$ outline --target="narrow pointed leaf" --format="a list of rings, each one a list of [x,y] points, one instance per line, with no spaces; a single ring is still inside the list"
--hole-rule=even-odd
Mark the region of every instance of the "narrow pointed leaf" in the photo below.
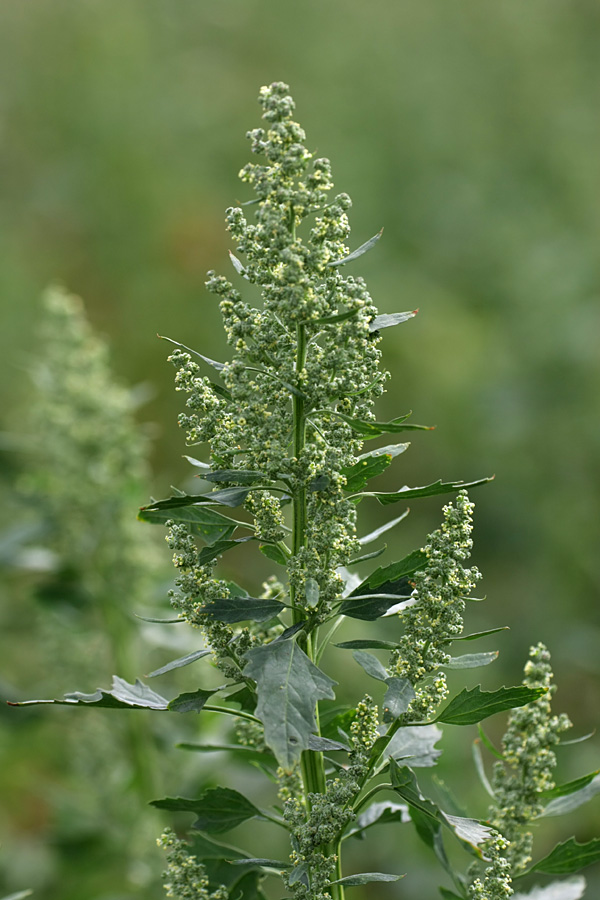
[[[394,875],[382,873],[362,873],[360,874],[352,875],[330,882],[330,884],[339,884],[346,887],[359,886],[375,882],[394,882],[400,880],[405,875]]]
[[[346,744],[317,735],[310,735],[308,741],[308,749],[319,752],[349,751],[350,747]]]
[[[494,476],[491,476],[468,483],[460,482],[449,482],[445,483],[440,480],[425,486],[413,488],[406,486],[394,492],[364,492],[360,495],[364,497],[368,496],[376,498],[381,505],[387,505],[402,501],[409,498],[426,497],[453,492],[482,485],[493,480]]]
[[[199,553],[197,557],[197,564],[200,566],[204,565],[221,556],[226,552],[240,544],[254,539],[254,535],[242,538],[231,540],[221,540],[209,546],[204,547]]]
[[[183,458],[187,459],[190,464],[196,468],[200,469],[206,472],[211,472],[211,467],[209,464],[188,455],[183,454]]]
[[[243,621],[251,621],[262,622],[273,618],[283,611],[284,605],[275,599],[263,599],[244,596],[233,596],[228,598],[222,598],[207,602],[201,609],[202,614],[213,620],[231,624]]]
[[[523,685],[509,688],[504,687],[492,692],[481,691],[480,684],[472,689],[464,689],[438,715],[435,720],[446,724],[463,725],[475,724],[490,716],[502,711],[523,706],[534,701],[546,693],[546,688],[531,688]]]
[[[486,775],[480,746],[480,742],[477,738],[472,745],[472,753],[477,773],[481,783],[488,794],[493,798],[495,798],[495,794]]]
[[[405,519],[408,515],[410,511],[408,508],[403,514],[393,519],[387,523],[364,536],[359,539],[359,542],[362,546],[366,544],[371,543],[379,538],[383,534]]]
[[[170,711],[181,713],[190,712],[200,712],[203,707],[218,690],[211,690],[197,689],[196,691],[183,693],[169,702],[168,707]]]
[[[266,858],[261,858],[241,857],[243,858],[235,859],[230,861],[232,865],[246,865],[250,864],[268,868],[277,869],[279,870],[284,869],[291,868],[292,863],[288,862],[284,862]]]
[[[224,752],[242,757],[246,760],[259,762],[264,765],[269,764],[276,768],[276,762],[274,758],[268,750],[258,750],[253,747],[243,745],[231,744],[198,744],[187,742],[182,742],[175,745],[178,748],[189,752],[206,753]]]
[[[360,310],[358,308],[351,310],[349,310],[326,316],[321,317],[314,321],[318,325],[327,324],[335,324],[355,317],[359,314]]]
[[[199,799],[176,798],[166,798],[159,800],[151,801],[151,805],[157,808],[172,811],[182,811],[195,813],[198,817],[193,827],[199,830],[214,834],[223,833],[232,829],[251,818],[262,818],[262,813],[248,799],[238,792],[228,788],[217,787],[205,791]]]
[[[414,774],[408,766],[399,766],[392,757],[390,760],[390,776],[392,787],[409,805],[421,811],[424,815],[428,816],[435,821],[440,821],[440,810],[433,802],[425,798],[421,793]]]
[[[358,462],[352,466],[342,468],[342,473],[346,478],[345,491],[356,492],[361,490],[371,478],[383,473],[389,466],[394,458],[405,451],[410,446],[407,442],[380,448],[369,454],[365,454],[358,458]]]
[[[184,623],[187,621],[184,617],[167,618],[161,618],[144,616],[135,614],[136,618],[149,623],[156,624],[179,624]]]
[[[212,651],[204,649],[205,650],[196,651],[185,656],[178,658],[156,670],[155,670],[145,677],[155,677],[161,675],[178,668],[184,667],[210,654]]]
[[[586,888],[586,879],[582,876],[576,876],[557,882],[553,882],[544,886],[537,886],[527,893],[514,893],[511,900],[580,900],[584,895]]]
[[[443,900],[464,900],[464,898],[449,890],[441,886],[439,889],[442,899]]]
[[[373,592],[375,593],[355,596],[352,595],[339,606],[339,614],[349,617],[365,621],[372,621],[386,614],[392,605],[406,595]],[[399,589],[404,586],[409,590],[411,589],[407,582],[402,585],[398,582]]]
[[[383,227],[380,231],[359,247],[343,258],[328,263],[330,267],[335,267],[343,265],[358,258],[371,249],[380,239],[383,233]]]
[[[270,481],[263,473],[258,471],[246,470],[236,470],[228,469],[226,470],[209,471],[199,476],[204,480],[211,482],[222,483],[227,483],[241,485],[250,485],[262,481]]]
[[[502,626],[484,631],[457,636],[452,638],[452,642],[459,641],[470,641],[479,639],[506,630],[510,630],[508,626]]]
[[[467,654],[456,657],[451,657],[450,661],[442,666],[445,668],[452,669],[464,669],[482,667],[490,664],[498,658],[498,651],[487,652],[472,654]]]
[[[347,563],[347,567],[355,565],[378,557],[384,553],[387,548],[386,544],[382,545],[384,546],[374,551],[370,552],[355,558],[351,560]]]
[[[65,694],[64,699],[23,701],[15,703],[8,703],[12,706],[22,706],[47,704],[93,706],[108,708],[125,708],[166,710],[168,706],[167,700],[147,687],[138,679],[134,684],[130,684],[117,676],[113,676],[113,683],[111,691],[100,689],[90,695],[79,692]]]
[[[203,539],[206,544],[211,545],[221,540],[226,540],[231,537],[238,525],[223,515],[207,507],[195,505],[175,509],[167,508],[143,507],[138,514],[138,519],[150,523],[163,525],[169,520],[189,526],[191,533]]]
[[[579,844],[572,836],[569,840],[559,844],[544,858],[531,867],[528,872],[537,871],[552,875],[571,874],[600,860],[600,839],[596,838],[586,843]]]
[[[247,280],[249,280],[245,268],[240,260],[229,250],[229,255],[233,266],[237,273],[243,277]]]
[[[417,315],[419,309],[415,310],[391,314],[382,314],[375,317],[369,324],[369,331],[372,333],[376,331],[397,325],[409,320]]]
[[[548,817],[566,814],[578,808],[588,802],[600,792],[600,775],[595,775],[586,786],[557,796],[548,803],[541,814],[542,817]],[[586,781],[584,778],[559,787],[564,789],[581,781]]]
[[[544,791],[542,795],[545,798],[557,798],[572,794],[586,788],[590,783],[598,780],[599,770],[593,772],[566,783],[557,785],[550,790]]]
[[[6,896],[1,900],[25,900],[25,898],[29,897],[33,894],[33,890],[28,889],[26,890],[17,892],[10,895]]]
[[[336,411],[335,416],[341,419],[366,440],[378,437],[384,434],[391,434],[400,433],[410,430],[432,430],[433,426],[424,426],[406,423],[406,420],[410,414],[405,415],[386,422],[380,422],[356,418]]]
[[[383,641],[379,640],[359,639],[356,640],[338,643],[333,646],[343,649],[357,649],[361,650],[374,649],[392,650],[397,648],[398,644],[394,642]]]
[[[315,714],[316,704],[321,699],[335,699],[332,686],[336,683],[315,666],[294,640],[288,639],[253,648],[244,655],[247,662],[243,673],[256,681],[258,692],[256,714],[261,720],[265,728],[265,740],[274,753],[279,763],[285,770],[290,771],[299,759],[302,751],[308,749],[310,736],[317,730]]]
[[[158,335],[159,339],[165,340],[174,345],[199,358],[220,372],[225,368],[225,364],[215,361],[210,358],[205,356],[183,344],[168,337],[162,335]]]

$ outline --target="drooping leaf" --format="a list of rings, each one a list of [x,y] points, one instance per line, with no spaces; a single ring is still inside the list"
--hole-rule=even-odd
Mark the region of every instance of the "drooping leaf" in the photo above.
[[[265,740],[274,753],[279,763],[285,770],[290,771],[299,759],[302,751],[308,749],[310,735],[316,731],[315,709],[318,701],[324,699],[335,699],[332,686],[336,683],[315,666],[294,640],[288,639],[253,648],[245,654],[246,663],[244,674],[256,681],[258,692],[256,715],[262,720],[265,730]]]
[[[584,876],[575,876],[559,882],[553,882],[544,886],[537,886],[527,893],[514,893],[511,900],[580,900],[584,895],[586,888],[586,882]]]
[[[200,476],[206,481],[220,483],[227,483],[239,485],[251,485],[261,481],[269,481],[269,478],[259,471],[225,469],[227,470],[207,471]]]
[[[435,765],[443,750],[435,749],[435,744],[442,738],[442,731],[435,724],[426,726],[408,726],[399,729],[389,743],[386,749],[386,756],[391,757],[398,761],[406,759],[411,768],[420,767],[431,767]]]
[[[168,709],[168,701],[145,685],[137,678],[135,684],[130,684],[117,676],[113,676],[112,691],[100,689],[91,694],[86,694],[79,692],[65,694],[64,699],[58,700],[33,700],[8,703],[12,706],[23,706],[48,704],[94,706],[109,708],[157,709],[164,710]]]
[[[233,624],[241,621],[253,621],[262,622],[273,618],[283,611],[284,605],[277,600],[234,596],[226,598],[220,598],[207,602],[200,611],[210,619],[215,620],[229,624]]]
[[[555,846],[551,853],[528,869],[528,873],[537,871],[552,875],[571,874],[600,860],[600,838],[593,839],[586,843],[579,844],[572,836],[570,839]]]
[[[200,688],[194,691],[183,693],[169,702],[168,707],[170,711],[181,713],[190,712],[200,712],[211,697],[221,689],[209,690],[205,690]]]
[[[389,466],[394,458],[405,451],[410,446],[407,442],[381,448],[358,457],[358,462],[352,466],[343,468],[341,472],[346,478],[345,490],[353,493],[361,490],[370,479],[384,472]]]
[[[409,320],[417,315],[419,309],[415,310],[391,314],[382,314],[375,317],[369,324],[369,330],[371,333],[380,330],[397,325]]]
[[[205,356],[183,344],[168,337],[161,335],[157,335],[160,339],[165,340],[174,345],[199,358],[220,372],[225,368],[224,364],[211,359]]]
[[[494,476],[491,476],[468,483],[460,482],[449,482],[445,483],[440,480],[431,484],[419,487],[413,488],[405,486],[394,492],[362,492],[361,497],[374,497],[383,505],[393,504],[410,498],[427,497],[445,493],[449,493],[475,487],[489,482],[493,480]]]
[[[482,686],[478,685],[472,689],[463,689],[438,715],[435,720],[446,724],[463,725],[475,724],[490,716],[502,711],[523,706],[534,701],[547,692],[545,688],[532,688],[522,685],[509,688],[503,687],[495,691],[490,692],[480,691]]]
[[[286,556],[282,549],[276,544],[261,544],[259,548],[262,554],[266,557],[280,565],[286,566],[288,561]]]
[[[488,630],[455,637],[452,638],[452,642],[459,641],[469,641],[476,640],[480,638],[494,634],[506,630],[510,630],[508,626],[502,626]]]
[[[444,668],[455,669],[461,669],[474,668],[488,665],[497,659],[498,655],[498,651],[492,651],[483,653],[467,654],[456,657],[452,657],[449,662],[443,665]]]
[[[403,823],[409,822],[408,806],[390,801],[382,801],[373,803],[364,810],[357,818],[355,822],[350,829],[344,836],[345,838],[353,836],[361,836],[364,831],[376,824]]]
[[[408,508],[403,514],[391,520],[382,526],[362,537],[359,540],[360,545],[363,546],[376,540],[383,534],[405,519],[408,515],[410,511]]]
[[[384,592],[397,593],[396,591],[387,591],[389,586],[425,567],[427,563],[427,557],[424,551],[419,549],[411,552],[400,561],[378,568],[354,590],[352,594],[362,594],[382,588]]]
[[[410,704],[415,698],[415,692],[413,687],[408,679],[397,677],[392,677],[385,680],[388,688],[384,697],[382,706],[384,715],[384,720],[396,719],[407,711]]]
[[[345,264],[358,258],[371,249],[380,239],[383,233],[383,227],[380,231],[363,244],[343,258],[333,261],[328,264],[331,267],[337,267]]]
[[[178,668],[184,667],[210,654],[211,650],[199,650],[182,657],[178,658],[156,670],[150,673],[147,678],[159,676]]]
[[[394,642],[364,639],[358,639],[350,641],[338,643],[334,645],[339,648],[346,649],[358,649],[362,650],[371,649],[378,649],[393,650],[399,645]]]
[[[374,551],[367,553],[355,558],[351,559],[346,565],[348,567],[376,558],[383,554],[387,548],[386,543],[383,546]]]
[[[261,812],[245,797],[237,791],[227,788],[217,787],[206,790],[199,799],[175,798],[166,798],[159,800],[151,801],[151,805],[157,808],[172,811],[182,811],[195,813],[197,817],[193,827],[201,831],[217,834],[226,832],[236,827],[251,818],[262,818]]]
[[[201,538],[209,545],[231,537],[238,525],[223,515],[205,506],[194,505],[196,506],[185,506],[177,509],[146,507],[139,510],[138,519],[150,523],[163,525],[169,520],[189,526],[191,533]]]
[[[563,793],[558,795],[547,804],[541,815],[543,817],[548,817],[566,814],[578,808],[588,802],[600,792],[600,775],[595,775],[586,785],[579,789],[574,789],[568,793]],[[585,782],[588,776],[565,785],[558,786],[558,790],[567,788],[580,782]]]
[[[394,875],[382,873],[362,873],[360,874],[352,875],[330,882],[330,884],[339,884],[345,887],[359,886],[375,882],[394,882],[400,880],[405,875]]]

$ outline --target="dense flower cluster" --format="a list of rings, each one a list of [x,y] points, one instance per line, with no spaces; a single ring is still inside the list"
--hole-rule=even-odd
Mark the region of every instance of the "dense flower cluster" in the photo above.
[[[486,868],[483,874],[483,879],[477,876],[469,886],[470,900],[507,900],[513,893],[511,873],[511,866],[507,858],[507,852],[509,848],[509,843],[502,835],[492,832],[492,836],[484,846],[486,856],[490,864]]]
[[[451,659],[447,651],[448,642],[462,633],[465,602],[481,576],[475,567],[465,568],[463,564],[469,558],[472,547],[472,515],[474,504],[470,502],[466,491],[460,491],[454,504],[444,506],[444,521],[440,529],[431,534],[424,549],[427,559],[425,567],[414,576],[414,590],[412,596],[416,602],[401,614],[405,632],[390,659],[390,674],[407,678],[413,685],[417,694],[407,713],[406,721],[421,721],[429,717],[447,694],[446,677],[439,669]]]
[[[166,891],[166,896],[180,900],[228,900],[229,894],[226,888],[222,885],[214,891],[209,891],[209,881],[204,866],[189,851],[189,845],[184,841],[179,839],[172,830],[167,829],[157,841],[158,845],[167,851],[167,868],[163,875],[165,879],[164,887]]]
[[[551,711],[551,698],[557,687],[552,684],[553,675],[550,663],[550,653],[541,642],[530,649],[530,657],[525,667],[523,684],[532,687],[543,687],[547,689],[545,694],[532,703],[511,712],[508,727],[502,741],[503,761],[495,765],[493,783],[495,801],[490,813],[490,821],[510,842],[508,858],[516,875],[523,872],[530,861],[533,836],[525,827],[543,811],[542,793],[555,787],[552,772],[556,765],[556,757],[552,748],[558,744],[562,733],[572,726],[567,714],[553,715]]]

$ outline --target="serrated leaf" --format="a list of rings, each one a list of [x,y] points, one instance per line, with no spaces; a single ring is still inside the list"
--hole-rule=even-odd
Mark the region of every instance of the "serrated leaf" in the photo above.
[[[435,744],[442,738],[442,731],[435,724],[426,726],[408,726],[399,729],[388,744],[385,752],[387,757],[391,757],[398,761],[407,760],[411,768],[420,767],[433,767],[443,751],[435,748]]]
[[[407,805],[388,801],[374,802],[363,811],[357,818],[351,829],[345,834],[345,838],[357,835],[361,835],[365,830],[377,824],[404,823],[410,821]]]
[[[168,703],[168,709],[173,712],[183,713],[188,712],[200,712],[211,697],[221,689],[211,690],[198,689],[192,692],[186,692],[181,694]]]
[[[210,654],[211,650],[200,650],[174,660],[149,674],[147,678],[159,676],[178,668],[184,667]]]
[[[456,669],[467,669],[485,666],[490,664],[498,658],[498,651],[471,654],[467,654],[456,657],[451,657],[449,662],[443,664],[443,668]]]
[[[511,900],[580,900],[584,895],[586,888],[586,882],[584,876],[575,876],[575,877],[556,882],[543,886],[537,886],[527,893],[514,893]]]
[[[157,808],[172,811],[182,811],[195,813],[198,817],[193,827],[201,831],[218,834],[231,830],[251,818],[262,818],[261,812],[248,799],[238,792],[228,788],[217,787],[205,791],[199,799],[176,798],[166,798],[159,800],[151,801],[151,805]]]
[[[534,701],[546,693],[546,688],[531,688],[523,685],[509,688],[504,687],[492,692],[480,691],[482,686],[478,685],[472,689],[463,689],[438,715],[434,721],[447,724],[462,725],[476,724],[486,718],[499,712],[524,706]]]
[[[272,599],[264,599],[248,597],[231,596],[227,598],[221,598],[205,603],[200,611],[210,619],[230,624],[245,621],[263,622],[275,617],[281,613],[285,607],[279,601]]]
[[[410,511],[408,508],[403,514],[391,520],[382,526],[362,537],[359,540],[360,545],[363,546],[376,540],[383,534],[405,519],[408,515]]]
[[[113,676],[112,691],[100,689],[90,695],[79,692],[65,694],[64,699],[44,700],[32,700],[8,703],[12,706],[22,706],[51,704],[66,705],[95,706],[107,708],[122,708],[155,709],[166,710],[168,706],[168,701],[143,684],[138,678],[134,684],[130,684],[117,676]]]
[[[509,626],[502,626],[488,630],[455,637],[452,638],[452,642],[459,641],[471,641],[506,630],[510,630]]]
[[[397,325],[409,320],[417,315],[419,309],[415,310],[392,314],[381,314],[372,319],[369,324],[369,330],[371,333],[380,330]]]
[[[406,450],[411,445],[403,443],[385,447],[360,456],[356,464],[343,468],[340,473],[346,477],[346,484],[344,490],[351,492],[356,492],[361,490],[371,478],[381,474],[388,468],[394,458]]]
[[[339,648],[346,649],[358,649],[362,650],[371,649],[379,649],[392,650],[397,648],[398,644],[394,642],[383,641],[379,640],[358,639],[356,640],[338,643],[334,645]]]
[[[600,775],[595,775],[584,787],[559,795],[548,803],[541,814],[542,817],[548,817],[566,814],[578,808],[588,802],[596,795],[600,792]],[[585,780],[585,778],[581,778],[569,784],[560,786],[559,789],[564,789]]]
[[[315,714],[316,704],[321,699],[334,699],[333,687],[336,683],[315,666],[294,640],[288,639],[253,648],[245,654],[246,663],[244,674],[256,681],[258,693],[257,715],[263,723],[265,730],[265,740],[274,753],[279,763],[286,771],[290,771],[299,759],[302,751],[308,749],[310,735],[317,730]]]
[[[527,873],[537,871],[552,875],[571,874],[600,860],[600,839],[597,838],[582,844],[578,843],[572,836],[570,839],[555,846],[551,853],[530,868]]]
[[[262,472],[250,470],[239,470],[227,469],[223,470],[210,471],[203,473],[200,477],[204,480],[211,482],[222,483],[227,483],[239,485],[251,485],[261,481],[270,481]]]
[[[385,680],[388,688],[384,697],[382,706],[384,715],[384,720],[396,719],[407,711],[410,704],[415,698],[415,692],[413,687],[408,679],[397,677],[393,677]]]
[[[331,267],[337,267],[345,264],[358,258],[371,249],[380,239],[383,233],[383,227],[380,231],[363,244],[343,258],[333,261],[328,264]]]
[[[400,880],[405,875],[393,875],[382,873],[361,873],[354,875],[348,876],[329,883],[330,885],[339,884],[346,887],[359,886],[374,882],[394,882]]]
[[[151,523],[164,525],[167,521],[171,520],[179,524],[185,524],[189,526],[191,533],[201,538],[209,545],[231,537],[238,525],[223,515],[207,507],[195,505],[196,506],[185,506],[179,509],[169,509],[146,507],[140,509],[138,516],[139,520]]]
[[[470,845],[473,849],[477,850],[492,836],[493,832],[492,828],[474,819],[449,815],[444,813],[444,817],[458,838],[462,841]]]
[[[225,364],[216,361],[210,358],[205,356],[183,344],[168,337],[161,335],[157,335],[160,339],[165,340],[202,360],[220,372],[225,368]]]
[[[445,493],[449,493],[478,486],[489,482],[493,480],[495,476],[491,476],[468,483],[462,482],[449,482],[445,483],[441,480],[424,486],[413,488],[406,486],[394,492],[361,492],[360,497],[374,497],[377,501],[383,505],[387,505],[402,501],[410,498],[427,497]]]
[[[262,554],[266,557],[280,565],[287,566],[287,557],[281,548],[275,544],[261,544],[259,548]]]

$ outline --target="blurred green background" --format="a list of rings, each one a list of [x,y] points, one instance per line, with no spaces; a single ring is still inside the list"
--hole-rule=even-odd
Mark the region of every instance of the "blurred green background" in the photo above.
[[[386,227],[377,249],[356,263],[382,313],[420,307],[418,318],[385,334],[382,347],[394,379],[381,406],[382,418],[414,410],[414,421],[438,425],[434,433],[415,434],[412,447],[380,481],[381,487],[496,474],[495,482],[477,491],[475,563],[484,571],[487,602],[469,611],[472,630],[505,623],[512,631],[489,640],[501,659],[479,678],[487,689],[518,680],[529,644],[542,639],[552,651],[559,690],[555,708],[568,710],[580,735],[596,727],[600,680],[599,570],[600,444],[600,115],[600,7],[595,0],[456,0],[371,1],[179,0],[175,5],[155,0],[32,0],[22,3],[0,3],[0,293],[4,317],[0,337],[2,527],[8,534],[22,515],[12,484],[28,463],[18,451],[34,389],[27,374],[35,357],[40,293],[57,279],[84,298],[92,325],[111,343],[115,374],[129,384],[146,384],[154,392],[139,421],[153,423],[152,475],[140,503],[189,477],[176,416],[181,405],[158,333],[172,336],[218,358],[227,351],[214,298],[202,287],[207,268],[229,273],[223,210],[248,196],[235,176],[250,154],[243,134],[258,123],[257,89],[274,79],[289,82],[310,147],[332,159],[337,188],[353,196],[353,247]],[[63,747],[62,729],[97,729],[96,714],[54,709],[24,720],[4,713],[0,755],[8,802],[2,815],[0,866],[8,891],[33,886],[40,899],[161,897],[144,872],[125,873],[117,857],[128,836],[118,832],[110,853],[88,826],[102,797],[102,783],[79,771]],[[28,578],[6,566],[0,617],[10,669],[1,678],[24,697],[108,685],[101,658],[85,684],[71,682],[69,628],[62,633],[60,666],[44,634],[44,616]],[[439,521],[438,498],[415,507],[387,553],[389,561],[418,546]],[[473,784],[463,735],[448,735],[445,778],[486,806]],[[82,791],[89,789],[86,839],[74,839],[64,791]],[[402,882],[402,897],[422,897],[436,883],[426,871]],[[583,745],[570,778],[597,765],[598,739]],[[580,840],[592,838],[592,807],[567,821]],[[165,737],[170,789],[178,789],[179,757]],[[245,578],[261,583],[266,563],[245,557]],[[382,523],[386,514],[365,508],[365,526]],[[374,897],[400,896],[383,885]],[[168,609],[160,584],[155,602]]]

